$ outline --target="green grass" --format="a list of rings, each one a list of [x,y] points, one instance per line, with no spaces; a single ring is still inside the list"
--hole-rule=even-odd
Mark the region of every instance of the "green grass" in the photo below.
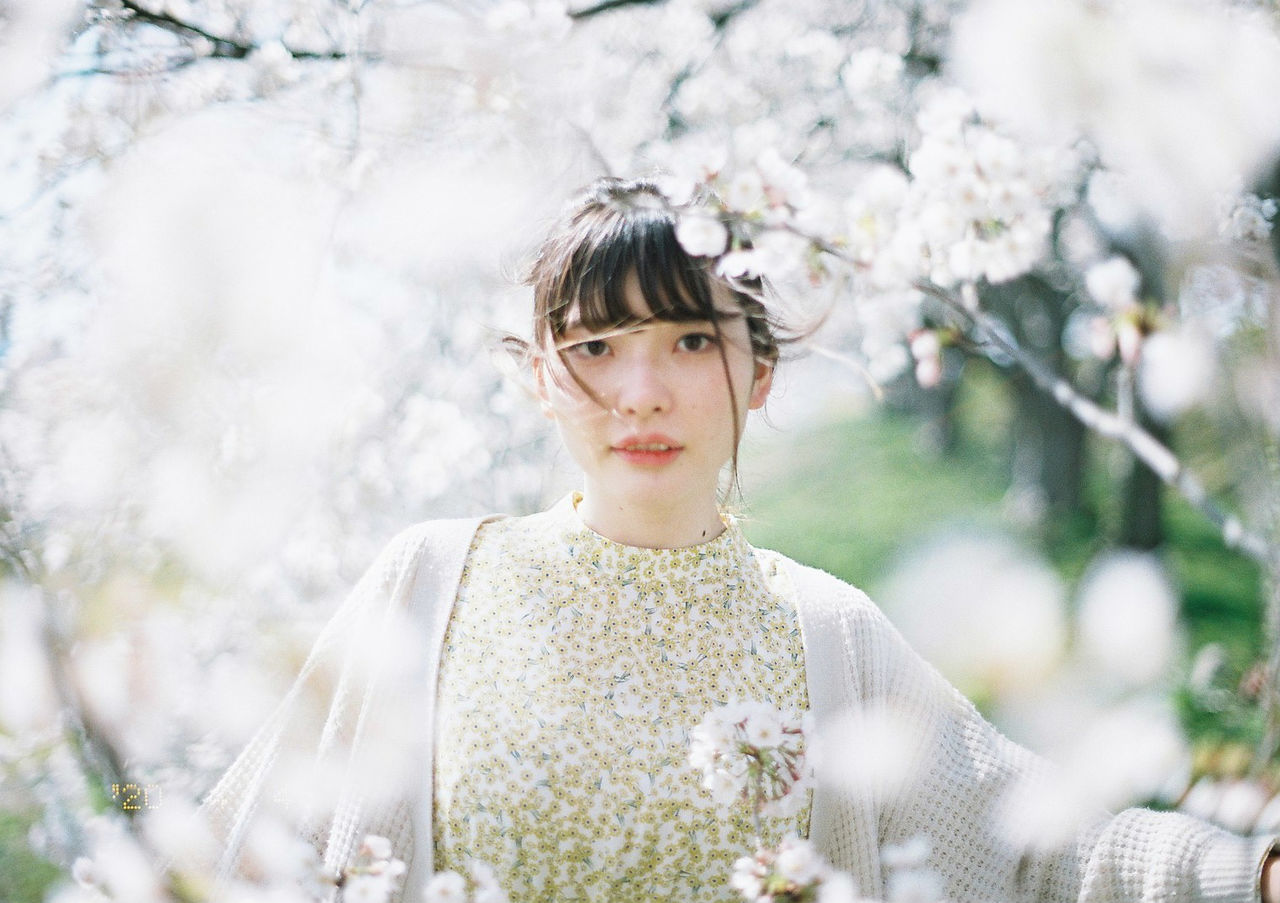
[[[922,450],[918,423],[905,415],[884,414],[832,423],[797,436],[785,445],[770,444],[755,449],[743,465],[747,515],[743,530],[754,544],[773,549],[828,571],[856,585],[873,588],[895,556],[907,546],[934,531],[952,525],[999,526],[1005,522],[999,506],[1007,484],[1003,462],[991,450],[967,444],[946,458]]]
[[[1000,435],[1002,417],[973,404],[968,413],[960,406],[960,443],[946,456],[922,451],[917,420],[881,409],[868,416],[839,420],[792,436],[755,445],[744,455],[743,480],[747,504],[744,531],[752,542],[822,568],[873,593],[900,554],[941,528],[964,526],[1003,529],[1035,545],[1072,586],[1096,553],[1109,547],[1108,529],[1116,522],[1114,507],[1119,491],[1107,462],[1117,454],[1113,445],[1092,447],[1087,486],[1090,511],[1031,535],[1008,520],[1001,509],[1008,482]],[[1185,670],[1196,650],[1213,641],[1226,652],[1225,685],[1228,689],[1263,653],[1261,574],[1254,562],[1226,548],[1213,525],[1169,491],[1163,514],[1168,539],[1160,552],[1182,594],[1181,618],[1187,640]],[[1240,698],[1223,711],[1202,711],[1183,695],[1183,718],[1193,738],[1202,742],[1255,744],[1262,733],[1259,711]]]

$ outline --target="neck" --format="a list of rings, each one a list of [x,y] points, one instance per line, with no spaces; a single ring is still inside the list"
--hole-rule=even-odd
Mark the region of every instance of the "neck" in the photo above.
[[[625,545],[647,548],[681,548],[707,542],[718,536],[725,528],[714,498],[697,505],[691,505],[686,502],[666,504],[649,500],[639,504],[613,499],[592,490],[588,484],[577,509],[580,517],[589,528],[610,540]]]

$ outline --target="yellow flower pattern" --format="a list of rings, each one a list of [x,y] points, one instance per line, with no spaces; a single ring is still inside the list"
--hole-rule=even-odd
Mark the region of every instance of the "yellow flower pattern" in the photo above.
[[[711,542],[680,549],[645,549],[615,544],[585,527],[568,498],[546,513],[485,523],[473,541],[445,640],[437,702],[434,803],[435,867],[461,869],[471,857],[491,864],[514,903],[588,901],[731,901],[738,896],[727,884],[734,860],[753,851],[752,826],[744,807],[718,807],[688,764],[689,734],[708,710],[735,699],[752,699],[799,711],[808,708],[799,625],[776,560],[756,554],[733,523]],[[792,819],[764,819],[765,843],[775,843],[788,832],[808,834],[808,802]]]

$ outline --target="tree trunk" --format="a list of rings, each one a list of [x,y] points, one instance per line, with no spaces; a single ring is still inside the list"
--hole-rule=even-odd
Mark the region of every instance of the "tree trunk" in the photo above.
[[[1016,398],[1011,440],[1012,492],[1033,497],[1049,522],[1083,511],[1085,428],[1075,417],[1036,386],[1022,371],[1014,371],[1009,378]],[[1067,357],[1063,350],[1063,333],[1071,306],[1066,296],[1033,274],[1006,284],[989,287],[984,293],[984,304],[1010,325],[1019,343],[1058,373],[1069,373]]]
[[[1125,483],[1120,531],[1117,541],[1119,545],[1145,551],[1155,549],[1163,543],[1165,536],[1163,525],[1163,484],[1159,477],[1143,463],[1131,457],[1130,471]],[[1170,436],[1167,429],[1138,414],[1142,427],[1163,444],[1168,445]]]

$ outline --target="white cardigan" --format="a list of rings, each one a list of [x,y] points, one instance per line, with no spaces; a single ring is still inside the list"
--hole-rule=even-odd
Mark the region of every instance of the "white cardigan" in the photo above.
[[[1024,899],[1102,903],[1206,900],[1224,903],[1257,903],[1262,862],[1276,838],[1242,838],[1185,816],[1134,809],[1093,820],[1064,849],[1023,851],[1013,848],[998,829],[1005,792],[1018,781],[1052,779],[1044,763],[994,730],[959,692],[917,656],[865,595],[837,578],[761,549],[760,556],[777,556],[792,582],[803,640],[809,700],[819,731],[844,712],[886,706],[919,728],[912,756],[916,780],[891,795],[879,789],[854,793],[820,785],[814,794],[809,837],[832,864],[852,875],[864,897],[884,897],[879,848],[925,834],[933,846],[929,864],[943,876],[947,899],[956,903],[1021,903]],[[290,693],[205,800],[204,809],[226,845],[220,875],[224,881],[239,868],[247,832],[263,798],[277,794],[282,747],[314,749],[317,759],[342,763],[350,775],[369,771],[362,752],[383,725],[397,725],[396,742],[412,756],[413,774],[430,776],[436,681],[442,644],[466,554],[481,519],[430,521],[403,531],[387,546],[325,629]],[[325,803],[307,824],[327,868],[338,872],[367,832],[386,836],[410,867],[401,899],[415,902],[432,871],[431,779],[410,782],[416,795],[373,802],[348,779],[336,804]],[[412,673],[382,674],[350,650],[402,639],[408,610],[421,654]],[[322,720],[303,702],[321,680],[329,706]],[[392,685],[414,687],[411,699],[385,689]],[[327,667],[336,662],[341,675],[335,684]],[[406,722],[418,728],[406,738]]]

